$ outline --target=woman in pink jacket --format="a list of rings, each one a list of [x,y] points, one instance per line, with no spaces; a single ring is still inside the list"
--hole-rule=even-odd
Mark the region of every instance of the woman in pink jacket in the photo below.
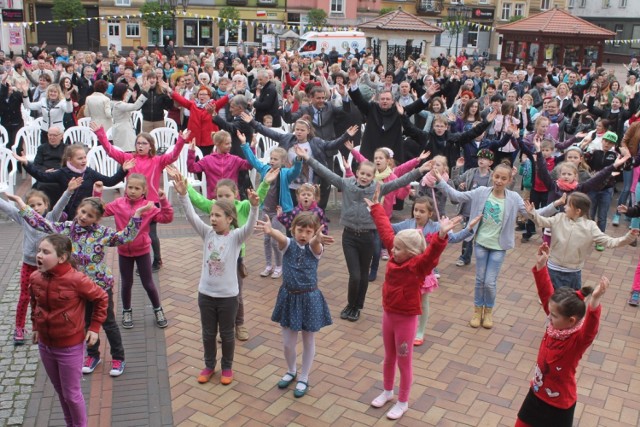
[[[191,136],[188,130],[179,135],[177,142],[171,151],[161,155],[156,156],[155,138],[147,133],[141,133],[136,137],[135,152],[128,153],[114,147],[109,141],[103,128],[92,122],[90,126],[97,136],[100,143],[107,154],[116,161],[122,164],[134,158],[135,162],[134,168],[130,169],[129,174],[142,174],[146,179],[147,184],[146,197],[147,201],[152,201],[159,208],[159,194],[160,182],[164,168],[177,160],[184,146],[185,142]],[[151,222],[149,235],[154,256],[152,267],[154,271],[158,271],[162,264],[159,239],[157,235],[157,222]]]
[[[215,151],[196,162],[195,153],[195,141],[190,142],[187,160],[187,167],[189,172],[194,173],[205,173],[207,184],[207,199],[216,199],[216,194],[217,182],[221,179],[231,179],[238,187],[238,175],[240,170],[248,171],[252,169],[251,164],[245,159],[230,153],[232,142],[231,136],[227,131],[221,130],[212,135],[212,139],[217,151]]]
[[[158,327],[163,328],[167,326],[168,322],[164,316],[158,292],[152,276],[152,266],[150,254],[151,240],[149,234],[151,223],[170,223],[173,219],[173,209],[160,189],[159,197],[160,208],[156,207],[145,213],[141,218],[141,225],[137,237],[131,242],[118,247],[118,255],[121,280],[121,293],[123,309],[123,319],[122,324],[124,328],[133,328],[131,301],[131,293],[133,282],[134,262],[137,266],[142,284],[152,304]],[[104,216],[114,216],[117,230],[125,228],[132,213],[148,203],[146,196],[147,190],[147,182],[145,176],[141,174],[130,174],[127,180],[125,195],[106,205]],[[101,182],[96,182],[94,186],[94,195],[101,196],[103,188]]]

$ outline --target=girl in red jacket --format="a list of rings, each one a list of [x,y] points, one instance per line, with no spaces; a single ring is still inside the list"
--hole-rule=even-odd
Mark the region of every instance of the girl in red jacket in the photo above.
[[[441,219],[439,234],[431,239],[428,248],[424,237],[419,230],[403,230],[395,234],[382,205],[377,202],[381,184],[379,183],[372,201],[365,199],[383,243],[385,247],[391,248],[391,256],[388,262],[383,287],[383,319],[382,330],[385,353],[383,367],[384,391],[371,402],[372,407],[380,408],[393,398],[393,393],[396,364],[400,371],[400,381],[398,401],[387,414],[388,419],[397,420],[408,410],[408,401],[412,379],[412,356],[418,316],[421,315],[421,287],[426,276],[438,265],[439,257],[446,246],[449,232],[460,222],[460,218],[450,221],[445,218]]]
[[[121,278],[121,293],[123,308],[122,326],[128,329],[133,327],[131,300],[131,292],[133,284],[134,262],[137,266],[142,284],[153,306],[157,326],[164,329],[168,324],[163,312],[158,292],[152,276],[151,249],[150,226],[151,222],[160,223],[169,223],[173,221],[173,209],[161,189],[159,193],[160,208],[154,207],[142,216],[140,230],[136,238],[131,242],[118,247],[118,255]],[[143,174],[131,174],[127,180],[125,195],[106,205],[104,216],[114,216],[117,230],[122,230],[126,227],[132,214],[149,202],[146,198],[147,190],[147,182]],[[94,186],[94,194],[99,197],[103,190],[102,183],[98,182]]]
[[[87,417],[85,403],[81,389],[82,371],[84,356],[84,341],[91,345],[96,343],[100,327],[106,318],[108,299],[107,293],[93,282],[84,274],[76,270],[71,263],[72,243],[68,237],[57,234],[47,235],[40,243],[36,255],[37,271],[30,276],[31,308],[31,318],[33,326],[33,342],[38,343],[40,356],[44,367],[58,395],[62,408],[66,424],[70,426],[87,426]],[[93,310],[88,330],[85,334],[85,301],[93,302]]]
[[[572,427],[577,398],[576,370],[578,363],[597,335],[601,311],[600,300],[609,286],[609,280],[603,276],[595,289],[584,287],[577,291],[568,287],[562,287],[554,290],[547,268],[547,262],[550,250],[547,244],[543,243],[538,250],[536,266],[532,269],[541,302],[549,321],[545,334],[542,340],[537,358],[534,376],[531,382],[531,387],[518,413],[515,427],[543,426]],[[584,299],[591,294],[587,305]]]

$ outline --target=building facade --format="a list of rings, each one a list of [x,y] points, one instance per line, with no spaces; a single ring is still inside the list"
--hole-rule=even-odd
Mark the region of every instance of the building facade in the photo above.
[[[571,13],[577,16],[616,33],[616,40],[640,40],[640,6],[640,1],[636,0],[575,0],[570,2]],[[604,62],[629,62],[630,58],[640,56],[640,42],[614,42],[605,45],[604,54]]]

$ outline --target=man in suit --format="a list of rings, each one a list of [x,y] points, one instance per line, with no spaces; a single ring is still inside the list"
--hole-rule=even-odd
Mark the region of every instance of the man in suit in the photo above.
[[[276,87],[273,81],[270,80],[267,70],[261,69],[257,74],[258,85],[256,87],[256,97],[252,106],[255,108],[255,120],[261,123],[265,115],[271,115],[273,119],[272,127],[280,127],[282,123],[281,118],[280,105]]]
[[[291,112],[291,104],[286,105],[283,110],[283,120],[288,123],[293,123],[304,115],[308,115],[311,119],[314,130],[315,136],[325,140],[331,140],[336,138],[334,124],[336,122],[337,116],[341,114],[343,109],[342,106],[336,107],[331,103],[326,101],[326,90],[322,87],[317,86],[312,88],[310,92],[311,104],[307,106],[302,106],[294,113]]]
[[[91,66],[85,66],[83,70],[83,76],[78,78],[74,79],[73,83],[77,86],[78,90],[78,104],[81,106],[85,105],[86,97],[90,95],[94,92],[93,82],[93,78],[95,74],[95,69]],[[74,73],[74,77],[76,76]]]

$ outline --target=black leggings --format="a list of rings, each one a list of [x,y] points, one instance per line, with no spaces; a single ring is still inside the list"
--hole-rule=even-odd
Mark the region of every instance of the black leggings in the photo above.
[[[354,308],[361,309],[363,308],[368,286],[368,281],[369,269],[373,255],[374,247],[374,230],[358,232],[345,228],[343,232],[342,241],[343,250],[349,273],[348,292],[348,305]]]
[[[121,279],[121,295],[123,310],[131,310],[131,294],[133,283],[134,263],[137,265],[143,287],[152,303],[154,310],[161,307],[158,291],[153,279],[151,259],[149,253],[135,257],[131,257],[120,255],[118,256]]]

